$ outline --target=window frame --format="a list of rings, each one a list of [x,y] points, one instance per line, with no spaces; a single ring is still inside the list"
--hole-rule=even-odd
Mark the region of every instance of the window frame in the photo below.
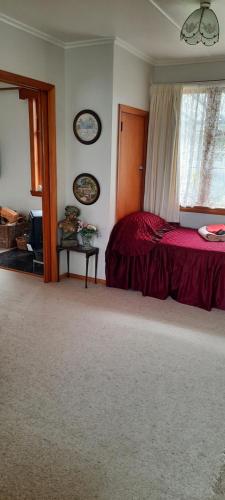
[[[180,211],[183,212],[203,213],[214,215],[225,215],[225,208],[218,208],[214,209],[207,207],[203,206],[185,207],[184,207],[180,205]]]
[[[23,100],[28,100],[29,122],[30,146],[31,185],[30,192],[32,196],[42,197],[42,190],[38,189],[40,185],[43,186],[43,175],[42,154],[42,150],[40,132],[40,92],[28,89],[19,89],[19,98]]]
[[[199,206],[201,205],[193,206],[189,206],[183,207],[185,206],[180,205],[180,212],[201,213],[209,214],[214,215],[225,215],[225,207],[223,208],[211,208],[207,206]],[[197,86],[194,85],[196,94],[197,92],[202,93],[205,86],[217,86],[216,83],[213,85],[209,83],[209,85],[207,85],[207,82],[202,83]],[[193,92],[193,85],[185,85],[184,89],[183,87],[183,92],[184,94],[188,94]],[[224,85],[225,87],[225,81],[224,83],[223,87]]]

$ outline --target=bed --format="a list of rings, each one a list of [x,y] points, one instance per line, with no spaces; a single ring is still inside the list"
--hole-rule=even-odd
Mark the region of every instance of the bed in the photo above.
[[[106,282],[107,286],[141,291],[144,296],[149,296],[164,300],[169,296],[182,303],[210,310],[215,307],[225,310],[225,242],[209,242],[203,239],[195,229],[183,228],[178,225],[171,225],[159,217],[147,212],[138,212],[127,216],[118,222],[113,228],[106,251]]]

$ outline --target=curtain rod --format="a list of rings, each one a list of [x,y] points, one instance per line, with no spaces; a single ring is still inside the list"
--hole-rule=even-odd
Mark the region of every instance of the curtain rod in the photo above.
[[[189,86],[197,84],[201,85],[215,83],[224,83],[225,86],[225,79],[217,79],[215,80],[209,80],[193,81],[193,80],[190,82],[152,82],[151,85],[189,85]]]
[[[209,80],[186,82],[181,82],[183,86],[184,85],[193,85],[197,84],[201,85],[214,84],[218,83],[219,84],[223,84],[221,83],[225,84],[225,79],[219,79],[215,80]]]

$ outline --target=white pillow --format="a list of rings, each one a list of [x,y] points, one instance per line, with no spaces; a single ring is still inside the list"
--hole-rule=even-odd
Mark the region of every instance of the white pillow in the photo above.
[[[223,235],[218,235],[214,233],[212,233],[207,230],[207,226],[204,226],[200,228],[199,227],[198,232],[205,240],[213,242],[225,242],[225,234]]]

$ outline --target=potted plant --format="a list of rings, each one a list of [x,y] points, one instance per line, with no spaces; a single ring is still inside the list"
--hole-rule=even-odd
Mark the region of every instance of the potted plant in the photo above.
[[[82,245],[85,249],[89,249],[92,247],[91,242],[93,236],[98,234],[98,231],[96,226],[91,224],[83,223],[83,222],[79,220],[78,223],[78,227],[77,232],[81,235],[82,241]]]

